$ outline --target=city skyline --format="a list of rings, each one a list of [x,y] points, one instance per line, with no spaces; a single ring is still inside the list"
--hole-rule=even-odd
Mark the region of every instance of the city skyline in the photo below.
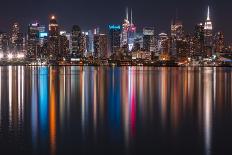
[[[102,1],[98,1],[98,5],[89,2],[90,1],[84,2],[80,1],[80,5],[83,3],[86,9],[77,9],[80,7],[73,7],[72,10],[69,10],[71,3],[75,6],[76,2],[72,1],[60,2],[55,3],[47,2],[42,0],[37,4],[37,9],[31,9],[34,8],[31,1],[26,1],[23,7],[22,4],[10,6],[9,2],[4,3],[5,7],[0,12],[0,30],[4,31],[8,31],[8,27],[14,22],[17,21],[21,24],[24,31],[26,31],[26,26],[36,20],[44,25],[48,25],[48,15],[55,14],[59,22],[62,29],[67,30],[71,30],[72,25],[78,24],[84,30],[92,29],[94,27],[99,27],[106,32],[109,24],[121,24],[125,16],[125,8],[128,7],[133,9],[133,19],[139,32],[141,32],[143,27],[148,26],[154,26],[157,34],[163,32],[168,32],[170,25],[172,19],[177,15],[178,17],[183,23],[185,31],[191,33],[195,25],[200,22],[204,22],[206,14],[207,6],[210,5],[212,16],[212,21],[213,21],[215,30],[219,31],[223,31],[225,34],[226,41],[232,41],[232,32],[230,29],[230,21],[224,22],[219,22],[229,16],[226,10],[227,7],[223,7],[223,10],[220,8],[226,4],[222,2],[218,4],[218,2],[205,2],[195,1],[190,3],[194,3],[193,5],[189,5],[183,6],[187,3],[183,1],[166,2],[169,4],[174,4],[165,6],[163,2],[157,1],[157,5],[160,6],[157,10],[157,7],[151,8],[152,7],[147,5],[152,3],[148,0],[143,1],[144,6],[142,7],[138,5],[140,1],[132,1],[134,2],[127,1],[125,2],[117,1],[117,5],[95,12],[96,9],[102,7],[100,5]],[[19,8],[23,8],[25,6],[26,10],[22,12],[18,12]],[[5,8],[9,8],[12,7],[13,11],[5,10]],[[11,3],[19,3],[14,0],[10,0]],[[94,17],[102,13],[100,12],[105,12],[98,17]],[[109,2],[105,2],[104,5],[107,6]]]

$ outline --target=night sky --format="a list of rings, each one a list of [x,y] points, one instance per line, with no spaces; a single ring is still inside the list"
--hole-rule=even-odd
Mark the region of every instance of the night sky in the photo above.
[[[177,10],[179,19],[183,20],[185,31],[190,32],[192,31],[195,24],[204,20],[208,3],[211,7],[212,17],[215,32],[220,30],[224,32],[227,39],[232,42],[232,2],[228,0],[179,0],[5,0],[1,2],[0,17],[0,29],[5,31],[8,30],[10,24],[17,20],[24,28],[24,32],[28,23],[36,20],[45,25],[48,25],[48,15],[55,14],[62,29],[69,31],[74,23],[81,26],[84,31],[94,27],[99,26],[103,32],[105,32],[108,24],[121,24],[125,15],[125,7],[127,6],[134,9],[134,22],[138,28],[139,32],[143,26],[155,26],[157,33],[164,32],[168,32],[172,18],[174,18]]]

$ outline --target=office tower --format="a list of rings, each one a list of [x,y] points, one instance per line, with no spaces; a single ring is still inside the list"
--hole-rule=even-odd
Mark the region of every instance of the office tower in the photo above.
[[[193,44],[193,48],[192,57],[197,59],[205,57],[204,56],[204,24],[202,23],[200,23],[196,25],[194,31]]]
[[[39,41],[39,31],[38,26],[39,28],[39,23],[31,23],[33,24],[29,24],[28,29],[27,47],[27,55],[29,58],[33,58],[35,59],[37,58]]]
[[[141,50],[143,47],[143,37],[144,37],[143,33],[136,33],[136,37],[135,37],[133,50],[136,51]]]
[[[176,18],[176,19],[172,21],[171,26],[171,55],[176,56],[177,54],[177,42],[181,42],[179,41],[183,39],[183,25],[181,21]]]
[[[60,50],[59,54],[59,58],[62,60],[63,60],[69,56],[69,41],[67,37],[67,32],[65,31],[60,31],[59,40],[59,52]]]
[[[118,25],[109,25],[109,33],[110,43],[110,47],[111,53],[116,53],[117,51],[120,47],[120,41],[121,27]]]
[[[181,21],[177,19],[176,18],[173,22],[172,20],[171,29],[171,37],[175,39],[181,39],[183,36],[183,25]]]
[[[8,34],[4,32],[1,32],[0,35],[0,49],[2,53],[7,54],[7,53],[9,49],[10,40]]]
[[[106,58],[108,56],[107,53],[108,55],[107,50],[107,35],[105,34],[97,34],[95,35],[94,36],[94,57],[97,58]]]
[[[58,59],[59,51],[59,27],[55,16],[51,16],[50,18],[49,25],[49,45],[50,59],[54,60]]]
[[[130,52],[134,47],[134,43],[136,38],[136,27],[133,22],[133,13],[131,8],[131,17],[130,26],[128,32],[128,47]]]
[[[71,33],[71,41],[72,41],[71,45],[72,45],[71,49],[71,53],[72,57],[79,57],[79,58],[83,56],[83,54],[81,50],[82,34],[81,29],[78,25],[74,25],[72,28]]]
[[[156,47],[155,42],[155,31],[154,27],[146,27],[144,28],[143,29],[143,49],[148,52],[155,52]]]
[[[158,50],[161,55],[168,55],[169,53],[169,38],[167,34],[165,33],[161,33],[159,34],[158,43]]]
[[[2,49],[5,54],[7,54],[9,50],[10,46],[10,39],[8,34],[6,33],[2,33]]]
[[[177,58],[180,60],[185,60],[183,61],[187,60],[188,57],[191,56],[191,48],[190,50],[191,44],[191,36],[189,35],[184,36],[182,39],[177,39],[176,42],[176,50]]]
[[[90,30],[89,29],[88,34],[86,37],[87,51],[87,52],[92,53],[94,52],[94,34],[92,30]]]
[[[38,27],[39,33],[39,46],[42,47],[44,43],[48,40],[48,34],[45,30],[45,26],[40,26]]]
[[[211,57],[213,53],[212,54],[213,50],[212,52],[213,42],[213,32],[212,34],[213,28],[212,23],[210,17],[210,9],[208,6],[207,16],[204,27],[204,40],[205,56],[207,57]]]
[[[214,52],[220,53],[221,51],[222,53],[225,47],[225,45],[224,34],[222,32],[217,32],[214,37]]]
[[[121,38],[122,36],[121,41],[121,46],[127,46],[128,44],[128,33],[130,26],[129,17],[128,8],[126,8],[126,18],[125,18],[123,23],[122,26],[122,34]]]
[[[23,32],[22,34],[20,28],[19,23],[15,22],[17,23],[14,23],[11,29],[10,45],[10,48],[11,52],[15,53],[20,52],[23,50]]]

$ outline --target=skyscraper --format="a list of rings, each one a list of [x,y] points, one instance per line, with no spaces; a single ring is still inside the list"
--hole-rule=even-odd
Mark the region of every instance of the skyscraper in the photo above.
[[[111,53],[115,53],[120,47],[120,39],[121,29],[120,25],[109,25],[109,31],[110,45]]]
[[[39,31],[38,26],[39,28],[39,23],[36,22],[36,23],[29,24],[28,29],[27,47],[27,56],[30,58],[36,58],[37,56],[38,49],[39,37]]]
[[[204,53],[204,32],[205,34],[204,29],[204,24],[202,23],[200,23],[195,26],[193,41],[193,51],[192,55],[193,57],[198,59],[199,57],[203,58],[205,54]]]
[[[134,47],[134,45],[136,37],[136,27],[133,22],[133,13],[131,8],[131,17],[130,26],[128,32],[128,47],[130,52]]]
[[[79,58],[83,56],[83,54],[81,50],[82,34],[81,29],[78,25],[74,25],[72,28],[71,35],[71,42],[72,40],[71,47],[72,45],[71,49],[71,53],[72,57],[79,57]]]
[[[107,35],[105,34],[98,34],[94,35],[94,56],[97,58],[106,58],[107,56]]]
[[[58,59],[59,51],[60,53],[59,48],[59,27],[55,16],[51,16],[50,18],[49,25],[49,45],[50,59]]]
[[[10,43],[10,47],[11,51],[15,52],[13,53],[21,52],[23,49],[23,34],[20,30],[19,22],[18,24],[17,22],[13,24],[11,31]]]
[[[144,28],[143,29],[143,37],[144,35],[143,40],[143,47],[145,51],[150,52],[154,52],[156,47],[155,44],[155,31],[154,27],[146,27]]]
[[[213,42],[213,32],[212,34],[213,29],[212,22],[210,18],[210,9],[208,5],[207,16],[204,27],[204,39],[205,53],[206,57],[208,57],[212,56],[213,52],[212,54],[213,50],[212,52]]]
[[[224,48],[225,48],[225,44],[224,35],[222,32],[217,32],[214,37],[214,51],[216,52],[220,52],[218,53],[223,52]]]
[[[182,21],[178,20],[176,16],[176,19],[172,21],[171,26],[171,54],[174,56],[178,55],[177,54],[177,42],[180,42],[183,38],[184,33],[183,30],[183,26]]]
[[[128,33],[130,26],[129,17],[128,8],[126,8],[126,18],[125,18],[123,23],[122,26],[122,35],[121,42],[121,46],[127,46],[128,44]]]

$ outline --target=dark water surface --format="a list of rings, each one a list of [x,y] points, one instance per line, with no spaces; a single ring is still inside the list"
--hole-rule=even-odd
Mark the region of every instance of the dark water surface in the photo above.
[[[97,67],[1,67],[0,68],[0,155],[17,154],[60,155],[83,154],[152,154],[161,155],[165,154],[190,155],[215,155],[232,154],[232,68],[161,68],[131,67],[119,68]]]

